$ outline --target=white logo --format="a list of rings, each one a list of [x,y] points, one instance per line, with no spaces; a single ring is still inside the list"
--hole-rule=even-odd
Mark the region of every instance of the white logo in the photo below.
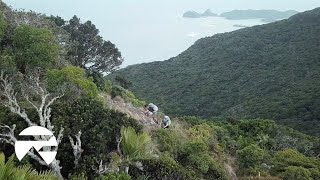
[[[23,130],[19,135],[22,136],[38,136],[42,135],[49,136],[51,137],[49,141],[16,141],[15,144],[15,151],[17,158],[21,161],[24,156],[29,152],[31,148],[34,148],[48,165],[54,160],[57,153],[56,151],[39,151],[42,147],[47,146],[58,146],[57,140],[56,139],[52,132],[45,128],[40,126],[32,126]]]

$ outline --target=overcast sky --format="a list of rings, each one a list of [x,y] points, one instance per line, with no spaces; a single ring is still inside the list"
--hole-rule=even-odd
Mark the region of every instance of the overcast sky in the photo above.
[[[80,17],[83,21],[90,20],[96,25],[104,39],[110,40],[118,46],[120,50],[126,52],[132,51],[124,55],[129,56],[139,56],[134,53],[135,44],[128,41],[134,41],[137,39],[130,39],[130,28],[134,26],[136,29],[139,24],[139,28],[150,28],[158,22],[168,20],[168,18],[175,18],[182,15],[184,11],[193,10],[202,12],[209,8],[216,13],[220,13],[236,9],[259,9],[294,10],[303,11],[315,8],[320,6],[320,0],[4,0],[4,2],[16,9],[22,8],[27,10],[31,10],[42,13],[57,15],[69,20],[74,15]],[[134,64],[134,59],[128,64]],[[130,61],[130,57],[124,57]],[[155,30],[157,26],[153,26]],[[166,22],[162,22],[164,25]]]

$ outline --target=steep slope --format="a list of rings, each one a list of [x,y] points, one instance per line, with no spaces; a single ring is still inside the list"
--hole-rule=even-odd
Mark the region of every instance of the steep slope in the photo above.
[[[286,127],[276,124],[272,121],[264,120],[260,119],[256,120],[249,120],[233,121],[231,124],[226,121],[209,121],[195,117],[184,117],[172,118],[173,122],[169,129],[163,129],[154,124],[151,119],[145,116],[143,108],[134,106],[130,103],[118,96],[111,98],[109,94],[102,94],[109,108],[120,111],[137,120],[152,137],[153,147],[153,151],[159,153],[155,156],[161,161],[155,164],[148,161],[142,161],[146,171],[132,171],[130,175],[136,179],[137,174],[146,174],[152,179],[232,179],[232,180],[252,178],[250,179],[277,179],[286,177],[287,175],[280,173],[285,171],[290,166],[303,166],[306,172],[312,172],[306,169],[309,169],[313,172],[304,176],[318,177],[320,158],[315,158],[319,153],[319,139],[314,137],[308,136]],[[172,156],[166,161],[160,160],[169,153]],[[213,160],[214,166],[208,166],[208,159]],[[186,171],[182,171],[185,167],[194,167]],[[170,167],[174,169],[178,165],[179,168],[170,172]],[[279,153],[284,153],[285,157],[279,157]],[[163,178],[164,175],[170,175],[169,177]],[[277,167],[279,162],[281,162],[281,166]],[[167,169],[162,169],[163,164]],[[168,164],[173,160],[174,164]],[[248,156],[253,157],[248,160]]]
[[[107,94],[101,94],[101,95],[104,99],[108,107],[115,110],[119,111],[128,115],[128,116],[137,120],[139,124],[143,125],[145,131],[149,132],[151,130],[156,129],[161,127],[153,121],[151,117],[146,116],[144,113],[145,112],[143,108],[141,107],[137,107],[131,104],[132,103],[125,102],[122,98],[118,96],[114,98],[111,98],[111,96]]]
[[[198,40],[194,45],[176,57],[163,62],[156,62],[131,66],[116,72],[111,77],[121,74],[133,83],[132,91],[141,99],[147,100],[156,103],[168,113],[182,115],[195,115],[208,117],[217,116],[227,116],[253,118],[257,117],[278,120],[292,126],[299,124],[300,129],[319,135],[320,103],[320,7],[313,10],[298,14],[288,19],[265,25],[246,28],[233,32],[216,35]]]

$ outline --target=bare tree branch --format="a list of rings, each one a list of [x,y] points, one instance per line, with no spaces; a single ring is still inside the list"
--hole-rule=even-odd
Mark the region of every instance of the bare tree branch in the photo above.
[[[27,122],[29,126],[35,126],[36,124],[31,121],[28,117],[24,109],[21,109],[20,105],[18,103],[16,98],[16,94],[13,88],[13,84],[10,82],[9,81],[7,76],[5,76],[3,71],[1,71],[0,76],[0,80],[2,88],[2,89],[0,92],[0,94],[6,98],[7,99],[6,101],[2,101],[2,104],[10,109],[10,111],[17,114]]]
[[[76,137],[76,141],[75,143],[73,139],[69,134],[69,139],[72,147],[73,149],[73,153],[75,158],[74,163],[75,167],[77,167],[82,154],[83,150],[81,147],[81,129],[75,137]]]
[[[92,168],[96,173],[100,175],[101,174],[103,174],[109,171],[109,169],[105,163],[104,165],[102,160],[100,160],[99,167],[98,168],[92,167]]]
[[[54,128],[51,124],[50,118],[51,116],[51,110],[50,106],[58,99],[63,96],[54,96],[48,100],[51,95],[45,88],[41,86],[39,76],[34,77],[29,76],[30,83],[29,81],[26,85],[22,85],[22,95],[33,108],[38,111],[39,120],[39,124],[43,127],[49,129],[54,134],[53,128]],[[37,126],[37,124],[31,121],[28,116],[24,109],[22,109],[17,100],[17,95],[14,90],[13,83],[9,81],[8,76],[4,75],[4,71],[1,71],[0,76],[0,94],[5,99],[0,99],[1,103],[6,107],[10,108],[10,111],[18,115],[22,118],[27,122],[28,126]],[[27,153],[28,155],[42,165],[47,166],[53,170],[59,178],[63,179],[61,172],[60,161],[55,159],[49,166],[39,156],[34,153],[33,149]],[[0,133],[0,140],[1,140],[12,145],[14,145],[17,140],[14,134],[15,124],[12,128],[6,125],[0,125],[0,129],[2,129],[5,131]],[[37,106],[36,102],[31,101],[29,97],[29,92],[32,96],[37,95],[40,99],[40,105]],[[63,128],[61,128],[58,135],[58,145],[61,141],[63,136]],[[48,137],[44,136],[34,136],[35,140],[48,140]],[[57,150],[57,147],[44,147],[44,150],[47,151]]]
[[[122,154],[120,146],[122,141],[122,137],[118,138],[117,139],[117,150],[120,156],[122,156]]]

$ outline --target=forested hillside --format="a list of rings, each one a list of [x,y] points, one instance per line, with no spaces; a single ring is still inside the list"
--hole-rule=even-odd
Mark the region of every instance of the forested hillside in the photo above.
[[[156,103],[163,109],[171,114],[186,115],[193,115],[205,117],[261,118],[271,119],[295,128],[313,135],[320,135],[320,35],[320,7],[313,10],[298,14],[288,19],[264,25],[247,28],[232,32],[220,34],[198,40],[194,45],[179,55],[166,61],[135,65],[122,69],[111,75],[111,77],[122,76],[133,83],[131,89],[139,98]]]
[[[121,86],[112,83],[102,75],[116,70],[123,61],[120,50],[111,42],[102,38],[96,26],[90,21],[84,22],[74,15],[69,21],[56,16],[13,10],[0,1],[0,173],[0,180],[121,180],[196,180],[279,179],[301,180],[320,179],[320,138],[307,135],[282,125],[276,124],[273,120],[224,118],[218,119],[206,119],[193,116],[171,116],[172,124],[166,129],[160,126],[166,112],[163,108],[153,118],[146,113],[145,102],[137,98],[133,93],[126,89],[134,84],[121,75],[116,78]],[[44,146],[39,151],[57,152],[55,159],[48,165],[39,153],[33,147],[20,162],[16,157],[14,146],[17,141],[49,141],[50,136],[44,135],[18,136],[24,129],[32,126],[39,126],[47,129],[55,135],[58,146]],[[149,69],[149,76],[154,76]],[[151,96],[148,91],[145,95]]]

